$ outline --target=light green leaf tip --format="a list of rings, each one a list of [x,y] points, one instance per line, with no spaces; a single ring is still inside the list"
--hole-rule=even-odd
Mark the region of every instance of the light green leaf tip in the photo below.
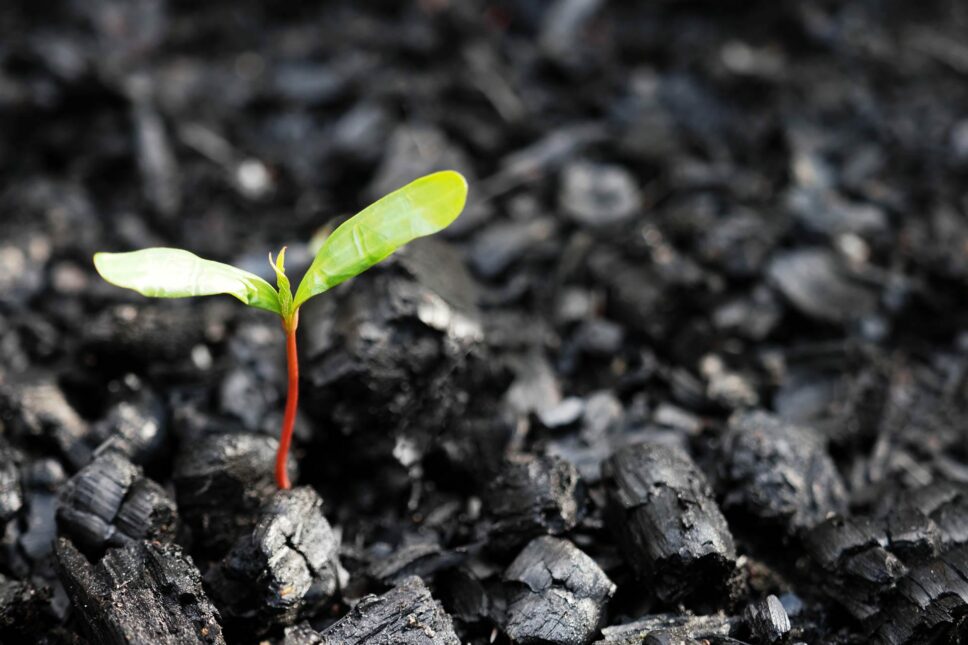
[[[341,225],[327,238],[298,287],[293,305],[296,309],[307,300],[359,274],[387,257],[400,247],[414,239],[436,233],[451,224],[463,210],[466,201],[468,186],[463,176],[455,171],[442,171],[422,177],[380,199]]]
[[[292,318],[293,310],[293,299],[289,280],[285,273],[285,268],[284,263],[285,259],[286,247],[283,246],[274,262],[271,252],[269,254],[269,263],[275,273],[277,278],[279,307],[281,316],[288,321]]]
[[[185,250],[169,248],[149,248],[132,252],[118,253],[98,253],[94,255],[94,265],[99,274],[108,282],[117,286],[130,289],[149,297],[174,298],[222,294],[232,295],[247,305],[281,314],[278,296],[270,284],[258,276],[226,264],[204,259]]]

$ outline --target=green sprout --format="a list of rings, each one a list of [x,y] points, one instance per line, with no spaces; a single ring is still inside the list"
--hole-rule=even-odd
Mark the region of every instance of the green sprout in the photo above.
[[[255,274],[221,263],[201,258],[186,250],[170,248],[152,248],[123,253],[96,253],[93,260],[96,270],[110,284],[133,290],[147,297],[170,298],[224,294],[232,295],[247,305],[280,315],[286,336],[288,375],[288,394],[275,467],[275,478],[280,489],[290,488],[286,464],[297,407],[299,377],[296,338],[300,307],[309,299],[361,273],[386,258],[403,245],[417,238],[436,233],[451,224],[463,210],[467,194],[467,183],[463,176],[453,171],[442,171],[425,176],[385,196],[342,224],[328,236],[293,294],[285,269],[285,246],[274,260],[269,253],[269,261],[277,279],[277,289]]]

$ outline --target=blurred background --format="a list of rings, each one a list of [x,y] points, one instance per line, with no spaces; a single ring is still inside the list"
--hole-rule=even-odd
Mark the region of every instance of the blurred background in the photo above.
[[[354,547],[357,567],[413,542],[447,548],[484,539],[479,497],[509,454],[553,456],[571,464],[590,487],[598,484],[600,462],[617,446],[644,438],[686,447],[710,477],[720,503],[732,490],[716,469],[730,454],[719,441],[732,413],[753,408],[816,431],[836,467],[832,498],[819,512],[875,513],[879,503],[927,485],[968,483],[965,406],[968,294],[968,5],[958,0],[756,1],[461,0],[288,2],[152,0],[5,1],[0,11],[0,388],[6,454],[23,468],[39,460],[54,471],[35,490],[49,498],[107,437],[125,432],[120,403],[153,420],[156,433],[128,437],[131,458],[165,486],[185,446],[205,435],[242,431],[275,436],[283,399],[282,342],[275,323],[224,300],[151,303],[99,281],[89,260],[92,252],[175,245],[270,277],[266,254],[288,244],[288,273],[297,277],[332,224],[420,175],[451,167],[469,178],[469,207],[451,228],[374,276],[367,274],[303,313],[304,404],[295,457]],[[50,566],[53,507],[26,520],[27,501],[5,539],[4,573],[57,586]],[[577,540],[611,572],[622,567],[593,502]],[[866,610],[830,621],[818,609],[809,622],[819,642],[849,642]],[[619,576],[614,614],[635,618],[641,608]],[[765,546],[741,540],[739,552],[793,561],[778,540]],[[840,596],[822,594],[811,608],[837,606]],[[492,626],[487,621],[466,633],[485,639]],[[53,614],[68,621],[64,598]],[[761,589],[789,589],[772,578]]]

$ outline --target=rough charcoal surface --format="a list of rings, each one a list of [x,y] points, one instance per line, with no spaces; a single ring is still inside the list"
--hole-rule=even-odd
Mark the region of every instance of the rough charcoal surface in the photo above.
[[[776,596],[771,594],[764,599],[755,601],[747,606],[744,612],[744,618],[750,632],[759,642],[768,643],[775,643],[784,638],[791,631],[791,625],[789,617],[780,601]]]
[[[536,536],[544,534],[559,535],[575,527],[579,519],[583,501],[584,493],[577,470],[574,465],[560,458],[528,455],[517,461],[512,461],[505,466],[488,488],[485,499],[489,514],[493,521],[492,533],[495,543],[510,546],[517,546]]]
[[[321,499],[311,488],[302,487],[275,493],[260,510],[258,520],[250,535],[242,537],[220,563],[206,574],[206,580],[216,603],[227,617],[242,619],[245,629],[261,632],[275,624],[292,624],[302,612],[315,610],[339,591],[343,574],[338,560],[339,540],[323,515]]]
[[[460,641],[453,629],[452,621],[421,580],[415,576],[403,580],[400,584],[384,594],[367,596],[360,600],[350,613],[320,633],[317,641],[303,629],[292,630],[294,637],[286,642],[292,645],[314,643],[322,645],[460,645]]]
[[[107,451],[70,478],[60,491],[57,518],[60,530],[72,539],[79,548],[89,554],[96,554],[108,547],[119,546],[130,541],[144,539],[173,541],[176,530],[177,512],[174,501],[159,484],[143,476],[141,469],[130,462],[125,456],[113,451]]]
[[[175,465],[174,479],[179,512],[192,530],[193,536],[204,550],[214,555],[224,554],[239,536],[249,532],[255,523],[258,509],[276,490],[273,472],[277,442],[274,438],[246,433],[212,435],[190,445],[184,445]]]
[[[92,564],[68,540],[61,538],[56,549],[60,576],[69,595],[74,609],[92,641],[104,645],[138,645],[145,643],[164,645],[219,644],[224,642],[218,613],[204,592],[201,577],[192,560],[176,545],[142,541],[129,543],[123,547],[109,550],[97,564]]]
[[[913,570],[897,583],[897,587],[877,617],[872,642],[888,645],[910,645],[929,642],[962,642],[968,633],[968,548],[962,547],[952,550],[943,556]]]
[[[731,583],[736,560],[735,545],[725,519],[714,500],[708,482],[684,450],[658,444],[643,443],[621,449],[602,464],[609,500],[609,521],[622,546],[626,561],[647,581],[659,598],[666,602],[723,593]]]
[[[842,513],[846,510],[847,496],[844,485],[819,435],[809,428],[787,423],[763,411],[735,413],[729,420],[729,428],[722,442],[720,466],[722,487],[726,490],[722,504],[724,512],[736,511],[761,521],[768,527],[778,527],[791,534],[810,528],[835,513]]]
[[[508,600],[506,632],[513,641],[523,643],[554,643],[562,645],[580,645],[590,642],[604,617],[605,604],[615,591],[615,585],[591,558],[567,540],[546,536],[536,538],[527,545],[509,566],[504,575],[508,589]]]

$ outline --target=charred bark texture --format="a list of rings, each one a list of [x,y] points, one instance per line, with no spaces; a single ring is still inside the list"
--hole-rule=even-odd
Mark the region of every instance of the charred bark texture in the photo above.
[[[619,450],[602,465],[609,498],[609,522],[620,540],[626,559],[640,575],[648,580],[661,600],[669,602],[720,595],[728,588],[735,569],[736,553],[734,543],[725,519],[713,499],[710,487],[691,459],[684,451],[661,445],[640,444]]]

